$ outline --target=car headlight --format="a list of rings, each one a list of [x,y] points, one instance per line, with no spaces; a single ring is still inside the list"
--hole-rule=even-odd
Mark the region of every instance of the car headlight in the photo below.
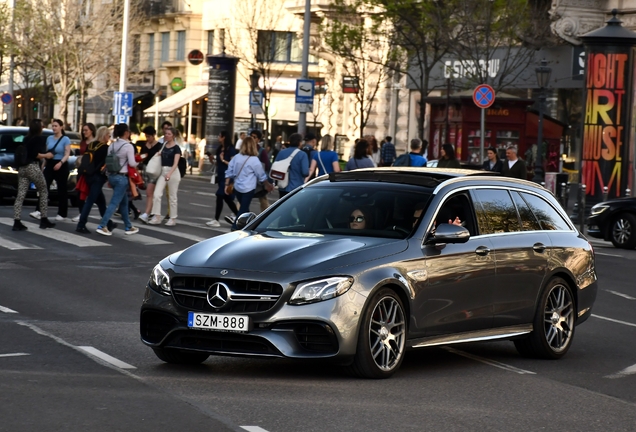
[[[171,294],[170,277],[161,266],[160,264],[157,264],[152,271],[150,279],[150,287],[163,294]]]
[[[609,205],[599,204],[595,205],[591,208],[591,215],[596,215],[600,214],[605,211],[610,207]]]
[[[331,277],[323,279],[300,283],[296,288],[289,302],[291,305],[298,305],[312,303],[327,300],[341,295],[348,291],[353,284],[353,278],[349,277]]]

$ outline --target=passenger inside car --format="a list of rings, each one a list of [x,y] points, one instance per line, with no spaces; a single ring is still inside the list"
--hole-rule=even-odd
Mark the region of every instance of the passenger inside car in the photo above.
[[[354,210],[351,214],[349,220],[349,228],[359,230],[364,229],[373,229],[373,221],[371,209],[367,208],[360,208]]]

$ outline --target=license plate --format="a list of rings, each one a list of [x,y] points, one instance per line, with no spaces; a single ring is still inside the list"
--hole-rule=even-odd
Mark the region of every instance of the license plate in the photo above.
[[[205,314],[202,313],[188,312],[188,327],[190,328],[225,331],[238,331],[245,332],[249,330],[249,317],[245,316],[237,315]]]

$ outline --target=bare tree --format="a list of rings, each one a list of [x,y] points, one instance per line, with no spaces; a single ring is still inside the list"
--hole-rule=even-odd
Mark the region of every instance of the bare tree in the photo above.
[[[251,87],[250,73],[256,72],[261,76],[263,85],[259,88],[263,94],[263,114],[267,125],[269,125],[270,114],[269,110],[272,94],[277,81],[284,73],[290,62],[300,58],[302,50],[298,36],[291,31],[294,18],[290,16],[286,18],[279,11],[284,10],[284,2],[280,0],[273,1],[251,0],[235,0],[232,4],[230,17],[225,33],[225,42],[228,53],[239,57],[245,68],[239,68],[239,73]]]

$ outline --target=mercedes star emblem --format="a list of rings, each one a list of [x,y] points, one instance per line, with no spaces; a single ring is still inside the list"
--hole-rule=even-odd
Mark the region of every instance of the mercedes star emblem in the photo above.
[[[228,301],[231,297],[231,292],[229,288],[226,284],[219,282],[212,284],[208,290],[207,297],[207,301],[213,308],[218,309],[222,308]]]

